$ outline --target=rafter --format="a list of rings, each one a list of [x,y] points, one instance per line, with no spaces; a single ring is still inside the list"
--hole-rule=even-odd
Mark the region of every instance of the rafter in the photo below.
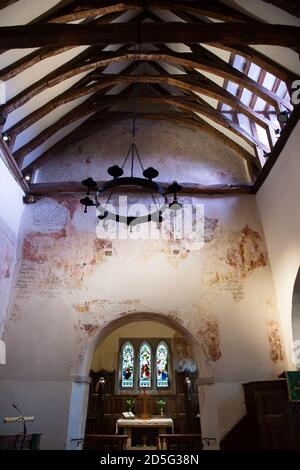
[[[229,52],[238,54],[240,55],[264,69],[266,69],[275,76],[287,83],[288,87],[290,87],[293,81],[299,78],[295,73],[278,63],[252,47],[248,45],[239,43],[237,41],[237,37],[233,42],[229,44],[222,43],[222,41],[213,43],[211,45],[217,48],[229,51]],[[173,14],[187,23],[197,23],[203,25],[209,20],[204,20],[197,17],[187,12],[180,12],[171,10]]]
[[[67,23],[83,19],[106,15],[114,13],[118,13],[119,15],[127,11],[133,10],[138,12],[142,11],[142,7],[138,5],[138,2],[130,2],[127,4],[124,2],[99,2],[97,3],[102,3],[102,6],[96,7],[87,7],[79,6],[72,9],[64,14],[53,14],[49,19],[48,17],[47,22],[52,23]]]
[[[66,46],[61,48],[56,48],[46,47],[33,52],[4,68],[0,70],[0,80],[5,81],[9,80],[14,77],[21,73],[32,66],[44,60],[55,56],[65,52],[72,49],[77,46]],[[111,22],[120,16],[119,12],[114,14],[110,14],[103,17],[97,19],[90,23],[99,25]]]
[[[154,97],[149,97],[139,96],[139,102],[147,104],[169,104],[182,110],[200,114],[208,118],[242,138],[245,142],[251,146],[255,145],[268,153],[269,149],[257,139],[256,139],[239,126],[225,117],[211,106],[199,98],[195,98],[184,96],[178,96],[168,95],[170,96]],[[100,100],[103,104],[106,102],[114,104],[118,104],[122,102],[130,103],[134,99],[131,97],[124,97],[117,95],[110,95],[108,96],[101,96]],[[39,117],[37,115],[31,116],[30,120],[21,122],[18,126],[6,131],[12,140],[15,135],[23,130],[33,123],[33,117],[36,121]],[[42,111],[43,116],[49,113],[45,108]],[[52,104],[52,109],[56,109],[56,106]]]
[[[183,90],[198,92],[214,98],[222,100],[246,115],[265,128],[274,124],[263,116],[259,115],[239,101],[235,97],[225,90],[209,80],[203,77],[203,81],[193,80],[184,75],[174,75],[166,74],[164,75],[144,75],[139,77],[139,83],[166,83]],[[97,73],[97,77],[91,74],[91,78],[97,79],[97,82],[87,86],[81,86],[70,89],[52,100],[41,108],[37,110],[17,124],[10,130],[15,138],[17,132],[24,130],[27,126],[32,124],[59,106],[60,106],[83,96],[97,92],[116,85],[127,83],[133,83],[135,79],[133,75],[126,75],[122,73],[118,75],[112,75]]]
[[[28,143],[15,152],[14,151],[14,156],[20,167],[22,167],[24,158],[31,152],[37,148],[60,130],[69,125],[88,115],[93,114],[97,111],[101,110],[102,111],[112,106],[111,102],[105,102],[104,104],[94,103],[89,101],[82,104],[76,107],[70,111],[65,115],[43,131],[35,137]]]
[[[195,68],[213,73],[231,80],[240,85],[245,86],[273,106],[279,102],[290,110],[290,104],[279,98],[273,93],[264,88],[264,87],[227,64],[223,61],[215,62],[199,54],[187,53],[177,53],[169,49],[167,52],[162,53],[158,51],[142,51],[139,56],[139,60],[154,61],[163,61],[175,65],[179,65],[186,68],[194,70]],[[36,92],[44,91],[45,87],[50,87],[78,74],[91,70],[97,67],[104,67],[111,64],[126,61],[128,62],[136,60],[136,56],[133,52],[121,53],[127,49],[123,47],[120,51],[114,52],[100,52],[93,57],[92,51],[84,51],[80,57],[73,59],[73,64],[65,65],[56,71],[51,73],[29,88],[10,100],[2,110],[7,114],[12,111],[19,103],[24,104],[28,97],[32,98]]]
[[[83,71],[88,70],[86,66],[82,65],[87,58],[89,61],[89,50],[85,50],[67,62],[28,87],[11,99],[7,101],[7,103],[1,107],[2,112],[7,115],[18,107],[22,106],[31,99],[35,96],[51,86],[53,86],[61,81],[72,77],[73,75],[72,69],[73,71],[74,67],[79,75],[82,66],[83,67]],[[59,76],[62,80],[57,80]]]
[[[238,36],[240,44],[254,44],[275,45],[294,48],[300,43],[300,28],[293,26],[266,24],[259,28],[256,23],[219,23],[203,24],[200,29],[198,23],[157,23],[145,22],[135,27],[127,23],[95,25],[69,24],[37,24],[21,26],[0,27],[0,47],[8,49],[19,48],[54,46],[98,45],[148,43],[202,43],[211,44],[220,42],[224,44],[235,43]]]
[[[14,156],[20,166],[22,166],[24,159],[27,155],[38,147],[61,129],[72,123],[77,121],[83,117],[105,109],[113,106],[109,101],[103,104],[95,103],[84,103],[74,109],[50,126],[44,130],[33,139],[15,152]],[[222,133],[198,117],[190,118],[190,116],[183,113],[168,113],[160,111],[158,114],[152,113],[138,113],[140,118],[157,120],[161,118],[179,124],[187,125],[198,129],[212,136],[234,151],[239,156],[257,165],[255,157]],[[110,121],[118,120],[132,117],[132,113],[126,112],[111,112],[105,114]],[[103,112],[100,117],[103,119]]]
[[[300,5],[298,0],[262,0],[266,3],[272,4],[281,9],[284,10],[292,15],[296,16],[300,18]]]
[[[93,7],[86,6],[84,7],[80,6],[74,9],[71,13],[63,15],[54,15],[50,22],[70,22],[84,18],[93,17],[118,11],[118,12],[134,10],[140,10],[146,7],[156,10],[167,10],[171,8],[177,11],[187,11],[202,16],[207,16],[222,21],[234,21],[249,22],[254,21],[258,22],[258,20],[250,16],[240,12],[216,0],[203,0],[197,3],[189,0],[177,1],[164,0],[144,2],[136,1],[131,1],[121,2],[117,1],[97,0],[97,6]]]
[[[68,103],[88,94],[94,93],[98,93],[99,91],[108,89],[109,85],[105,84],[105,87],[101,84],[92,85],[85,91],[85,87],[93,80],[91,74],[89,74],[77,82],[71,87],[54,98],[19,121],[14,125],[6,130],[7,133],[10,137],[10,147],[12,148],[16,139],[19,134],[60,106]],[[134,69],[134,64],[130,64],[124,69],[124,73],[131,73]],[[97,73],[100,73],[104,67],[97,69]]]
[[[24,174],[29,172],[29,173],[38,169],[49,160],[53,152],[56,153],[60,151],[68,145],[76,141],[80,138],[84,137],[85,138],[91,136],[95,131],[95,125],[99,130],[100,120],[100,116],[96,113],[90,117],[86,119],[83,123],[78,126],[64,137],[50,147],[40,155],[36,159],[30,163],[23,166],[22,171]]]
[[[182,90],[193,91],[224,102],[231,106],[255,121],[264,128],[271,127],[277,127],[273,122],[263,116],[259,115],[234,97],[234,96],[215,83],[199,73],[191,78],[191,76],[183,74],[173,74],[173,75],[165,73],[166,74],[154,75],[139,75],[139,83],[166,83]],[[103,81],[108,79],[113,81],[114,84],[119,84],[119,79],[123,83],[130,83],[134,80],[134,76],[127,76],[121,73],[118,76],[105,74],[101,75],[95,73],[91,75],[96,79]]]
[[[5,142],[1,139],[0,140],[0,157],[4,162],[6,166],[10,171],[13,176],[23,191],[25,192],[29,190],[29,187],[27,182],[24,178],[22,173],[10,151],[10,150]]]
[[[24,105],[25,103],[44,90],[78,74],[86,72],[98,66],[93,62],[92,58],[96,56],[96,53],[100,48],[90,47],[73,58],[60,67],[51,72],[12,98],[4,105],[0,107],[2,113],[7,116],[7,115],[18,107]],[[8,79],[8,76],[11,72],[16,73],[13,68],[8,70],[6,69],[0,71],[0,80],[4,81]],[[147,17],[147,13],[143,13],[129,21],[130,24],[141,21]],[[97,24],[102,24],[102,22],[113,21],[115,17],[116,16],[111,16],[95,20]],[[53,53],[53,50],[44,49],[46,56],[42,58],[52,57]],[[119,53],[127,50],[130,46],[123,45],[119,50]],[[71,48],[65,48],[60,50],[62,52]],[[20,64],[21,69],[24,64]],[[48,57],[47,53],[51,54]],[[26,62],[26,69],[28,64]],[[55,49],[54,52],[59,50]],[[101,49],[100,54],[103,52]],[[100,61],[98,65],[100,67]]]
[[[20,0],[1,0],[0,3],[0,10],[1,10],[15,3]]]

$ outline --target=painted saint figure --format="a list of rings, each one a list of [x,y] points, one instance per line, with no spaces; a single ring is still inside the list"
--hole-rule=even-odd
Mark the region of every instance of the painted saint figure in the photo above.
[[[143,343],[141,346],[140,351],[140,372],[139,383],[140,387],[151,387],[151,351],[150,347],[147,343]]]
[[[134,350],[133,346],[130,342],[126,342],[128,343],[125,343],[122,349],[122,387],[130,388],[134,386]]]

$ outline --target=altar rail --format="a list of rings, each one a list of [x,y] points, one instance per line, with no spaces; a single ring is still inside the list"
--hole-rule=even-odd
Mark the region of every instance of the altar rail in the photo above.
[[[201,434],[160,434],[157,438],[157,450],[183,451],[199,451],[203,449],[203,445],[202,438]]]

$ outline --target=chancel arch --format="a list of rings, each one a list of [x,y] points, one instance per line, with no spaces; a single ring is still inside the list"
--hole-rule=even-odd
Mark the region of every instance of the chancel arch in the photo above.
[[[79,435],[83,436],[88,414],[88,398],[90,383],[90,372],[95,366],[99,369],[107,368],[118,377],[118,368],[121,364],[119,353],[119,334],[123,335],[127,331],[131,331],[131,337],[144,338],[138,350],[132,346],[138,358],[140,353],[151,351],[151,373],[153,373],[152,382],[157,380],[157,351],[159,347],[173,359],[172,366],[175,378],[176,373],[175,368],[182,374],[186,375],[198,373],[196,383],[197,397],[200,411],[201,430],[203,434],[216,436],[216,448],[218,444],[218,426],[215,411],[215,401],[212,385],[214,381],[210,361],[200,341],[182,323],[166,315],[157,313],[136,312],[134,313],[122,314],[101,329],[96,337],[90,339],[86,345],[83,360],[77,363],[77,371],[74,370],[74,376],[69,420],[68,441],[67,448],[74,448],[74,437]],[[150,345],[149,333],[153,337],[153,329],[147,334],[147,329],[149,325],[156,328],[156,343],[157,347],[153,350]],[[182,360],[182,343],[187,345],[186,349],[192,357],[186,357],[186,361]],[[157,399],[164,393],[171,395],[173,390],[157,390]],[[172,352],[167,344],[166,335],[169,335],[170,344],[172,344]],[[176,342],[179,338],[178,354],[176,356]],[[125,341],[124,345],[131,347],[132,341]],[[139,364],[135,360],[134,364],[135,370]],[[138,384],[140,377],[140,371],[138,367]],[[72,402],[76,409],[72,409]],[[208,418],[211,412],[211,419]]]

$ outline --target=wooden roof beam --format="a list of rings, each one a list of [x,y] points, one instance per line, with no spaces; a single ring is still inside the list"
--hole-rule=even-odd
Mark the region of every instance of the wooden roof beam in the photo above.
[[[296,16],[300,19],[300,7],[299,0],[262,0],[266,3],[272,4],[273,5],[283,10],[284,10],[294,16]]]
[[[41,145],[60,130],[69,125],[90,114],[94,114],[96,112],[100,110],[105,110],[113,105],[109,102],[105,102],[103,105],[98,102],[94,103],[89,101],[76,107],[70,111],[65,115],[43,131],[19,149],[13,154],[20,168],[22,168],[24,159],[26,156]]]
[[[261,115],[259,115],[234,97],[233,95],[204,76],[198,73],[191,79],[189,75],[181,74],[169,74],[165,73],[165,75],[139,75],[139,83],[166,83],[182,90],[194,91],[208,96],[217,100],[221,100],[252,119],[265,129],[270,126],[276,128],[276,126],[273,122]],[[96,73],[92,75],[99,80],[105,80],[110,79],[114,81],[114,83],[119,84],[119,80],[126,82],[132,82],[135,78],[132,76],[127,76],[123,74],[115,75],[101,74],[100,76]]]
[[[203,0],[197,3],[189,0],[175,1],[166,0],[150,1],[133,1],[121,2],[119,1],[97,0],[96,6],[91,6],[87,5],[78,7],[68,14],[62,15],[56,15],[49,21],[54,22],[68,22],[118,11],[140,10],[144,8],[150,8],[154,10],[167,10],[171,8],[177,11],[184,11],[193,13],[202,16],[207,16],[222,21],[237,22],[259,22],[259,20],[251,16],[238,11],[216,0]]]
[[[211,43],[211,45],[217,48],[229,51],[229,52],[238,54],[244,57],[248,60],[265,69],[285,82],[290,88],[293,81],[299,78],[295,73],[253,48],[245,44],[237,43],[235,39],[231,44],[225,44],[221,42]],[[181,19],[188,23],[197,23],[202,25],[206,23],[204,20],[200,19],[193,15],[189,13],[185,12],[176,12],[171,9],[171,11]]]
[[[95,25],[71,24],[38,24],[4,27],[0,27],[0,47],[8,49],[21,48],[53,46],[57,47],[87,45],[133,44],[142,43],[203,43],[210,44],[219,43],[228,44],[235,43],[237,36],[241,44],[255,44],[274,45],[286,47],[297,47],[300,41],[300,28],[293,26],[265,24],[261,28],[254,23],[220,23],[202,24],[200,29],[198,23],[159,23],[145,22],[135,26],[127,23]]]
[[[265,128],[271,125],[274,127],[273,123],[262,115],[259,115],[239,101],[231,94],[211,81],[201,76],[200,80],[191,79],[186,75],[172,75],[167,74],[163,75],[143,75],[139,77],[139,83],[167,83],[180,89],[194,91],[201,93],[213,98],[222,100],[234,108],[239,109],[240,112],[246,115]],[[35,111],[14,126],[9,130],[13,135],[25,129],[27,126],[32,124],[57,107],[78,98],[104,89],[116,85],[126,83],[131,83],[135,80],[133,75],[126,75],[123,73],[116,75],[103,74],[96,72],[90,75],[91,78],[97,79],[97,82],[87,86],[78,87],[70,89],[52,100],[41,108]]]
[[[9,80],[14,77],[21,73],[32,66],[44,60],[67,51],[78,46],[66,46],[59,48],[41,48],[29,54],[15,62],[4,68],[0,70],[0,80],[5,81]],[[101,18],[97,19],[89,24],[98,24],[98,25],[111,22],[121,15],[117,13],[115,14],[111,14]]]
[[[177,53],[166,47],[167,51],[162,53],[158,51],[142,51],[138,60],[157,61],[162,61],[194,70],[195,68],[212,73],[244,86],[251,90],[267,102],[274,106],[279,102],[289,109],[290,104],[278,97],[273,93],[240,72],[223,61],[214,61],[205,57],[201,54],[197,53]],[[33,97],[35,92],[40,92],[44,90],[43,83],[46,88],[54,86],[64,80],[97,67],[103,67],[113,63],[125,61],[132,61],[136,59],[134,52],[123,53],[126,48],[122,47],[119,51],[114,52],[108,51],[92,54],[95,49],[91,48],[84,52],[79,56],[58,69],[37,82],[33,85],[10,100],[3,109],[4,113],[9,113],[19,102],[23,104],[28,91],[28,96]]]
[[[105,103],[104,105],[97,103],[93,105],[84,103],[71,111],[46,129],[29,142],[14,153],[14,156],[20,166],[22,166],[25,157],[53,135],[66,126],[94,112],[105,109],[112,104]],[[161,111],[157,114],[153,113],[138,113],[140,118],[151,119],[164,119],[179,124],[184,124],[202,131],[212,136],[234,151],[240,157],[257,165],[256,158],[242,147],[209,124],[199,118],[191,119],[183,113],[166,113]],[[132,117],[132,113],[128,112],[111,112],[106,112],[105,116],[113,121]],[[103,120],[103,112],[101,116]]]
[[[256,145],[263,150],[268,152],[268,149],[257,139],[256,139],[239,126],[235,124],[218,112],[211,106],[206,103],[203,105],[204,101],[196,96],[193,98],[175,96],[169,95],[169,97],[157,97],[155,98],[139,96],[139,102],[157,104],[167,103],[177,107],[177,108],[203,115],[231,131],[243,139],[251,146]],[[56,98],[17,123],[16,125],[9,129],[7,129],[7,133],[10,137],[11,144],[13,144],[17,135],[32,125],[53,110],[57,108],[58,104],[58,99]],[[101,102],[112,100],[112,95],[106,96],[101,95]],[[66,94],[60,94],[60,98],[64,104],[69,101],[64,101],[64,95],[67,98]],[[122,98],[122,101],[131,101],[132,97]],[[121,97],[117,99],[121,102]],[[91,97],[93,101],[95,98]]]
[[[243,184],[215,185],[206,185],[208,186],[192,183],[184,183],[180,182],[180,184],[183,188],[181,194],[192,195],[221,195],[244,194],[250,193],[252,189],[252,185]],[[66,193],[76,193],[78,194],[86,192],[81,183],[76,181],[71,181],[69,182],[39,183],[34,183],[30,184],[29,193],[37,197],[41,197]],[[158,182],[161,186],[167,189],[170,183],[164,182]],[[102,185],[104,182],[99,181],[97,185]]]
[[[0,0],[0,10],[4,9],[9,6],[15,3],[20,0]]]

